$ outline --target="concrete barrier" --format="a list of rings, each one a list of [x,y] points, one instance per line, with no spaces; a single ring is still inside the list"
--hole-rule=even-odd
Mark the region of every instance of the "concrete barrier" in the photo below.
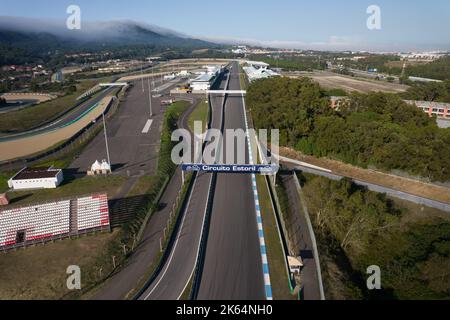
[[[302,207],[305,214],[308,229],[311,236],[311,240],[313,248],[313,252],[315,260],[320,292],[321,300],[325,300],[325,296],[324,291],[322,276],[320,263],[318,250],[317,243],[315,235],[310,218],[309,212],[303,197],[302,189],[297,176],[295,172],[293,174],[294,180],[299,196]]]

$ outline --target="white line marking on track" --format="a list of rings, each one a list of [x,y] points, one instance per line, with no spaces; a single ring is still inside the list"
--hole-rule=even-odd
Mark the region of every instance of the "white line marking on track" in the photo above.
[[[151,119],[147,120],[147,121],[144,127],[142,132],[143,134],[147,134],[150,130],[151,126],[153,122],[153,121],[154,120]]]

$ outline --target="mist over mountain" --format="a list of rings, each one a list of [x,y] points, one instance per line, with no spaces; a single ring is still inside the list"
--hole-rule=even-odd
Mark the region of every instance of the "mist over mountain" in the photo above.
[[[13,17],[0,17],[0,45],[29,50],[33,51],[52,50],[64,50],[80,48],[90,48],[94,49],[106,46],[116,46],[139,45],[162,47],[185,47],[200,48],[216,46],[209,42],[192,38],[188,36],[174,31],[149,24],[136,22],[129,20],[122,20],[99,22],[82,22],[81,30],[69,30],[66,26],[66,22],[61,20],[45,20],[29,18]]]

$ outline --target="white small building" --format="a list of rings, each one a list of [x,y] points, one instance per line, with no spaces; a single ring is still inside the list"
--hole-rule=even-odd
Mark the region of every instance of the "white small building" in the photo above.
[[[58,187],[64,180],[63,173],[61,169],[55,169],[51,167],[47,169],[45,168],[35,168],[37,169],[24,168],[20,171],[8,181],[8,186],[14,190],[44,189],[54,189]]]
[[[96,160],[91,167],[91,171],[90,169],[87,173],[89,176],[100,175],[106,175],[111,173],[112,172],[110,164],[105,160],[104,161],[103,159],[101,164],[98,160]]]
[[[304,265],[302,260],[301,257],[296,257],[288,256],[288,261],[290,272],[293,274],[300,274],[301,270],[302,269]]]

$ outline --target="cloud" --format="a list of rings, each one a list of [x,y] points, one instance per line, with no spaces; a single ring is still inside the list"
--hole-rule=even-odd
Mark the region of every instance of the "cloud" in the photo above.
[[[236,44],[245,44],[255,46],[289,49],[299,49],[328,50],[350,50],[361,44],[361,40],[355,37],[343,36],[332,36],[326,41],[320,42],[310,42],[291,40],[264,40],[249,38],[218,37],[203,37],[199,36],[200,39],[212,42],[235,45]]]
[[[119,35],[133,27],[139,27],[166,36],[175,36],[187,39],[188,35],[147,23],[124,19],[118,20],[90,22],[91,21],[82,22],[82,28],[79,30],[68,30],[66,26],[66,21],[59,19],[43,19],[23,17],[0,16],[0,29],[7,30],[12,30],[22,32],[31,32],[38,33],[43,32],[52,34],[58,36],[83,39],[88,40],[102,38],[113,38]]]
[[[292,41],[274,40],[265,40],[249,38],[219,37],[210,36],[206,37],[198,36],[200,39],[212,42],[233,45],[246,45],[263,47],[268,48],[293,49],[332,51],[347,51],[345,50],[359,51],[397,52],[407,50],[405,51],[426,50],[438,50],[436,49],[446,50],[446,46],[423,46],[419,48],[417,45],[401,43],[386,43],[370,41],[366,38],[358,36],[344,36],[332,35],[325,41],[316,41],[310,42],[291,40]]]

